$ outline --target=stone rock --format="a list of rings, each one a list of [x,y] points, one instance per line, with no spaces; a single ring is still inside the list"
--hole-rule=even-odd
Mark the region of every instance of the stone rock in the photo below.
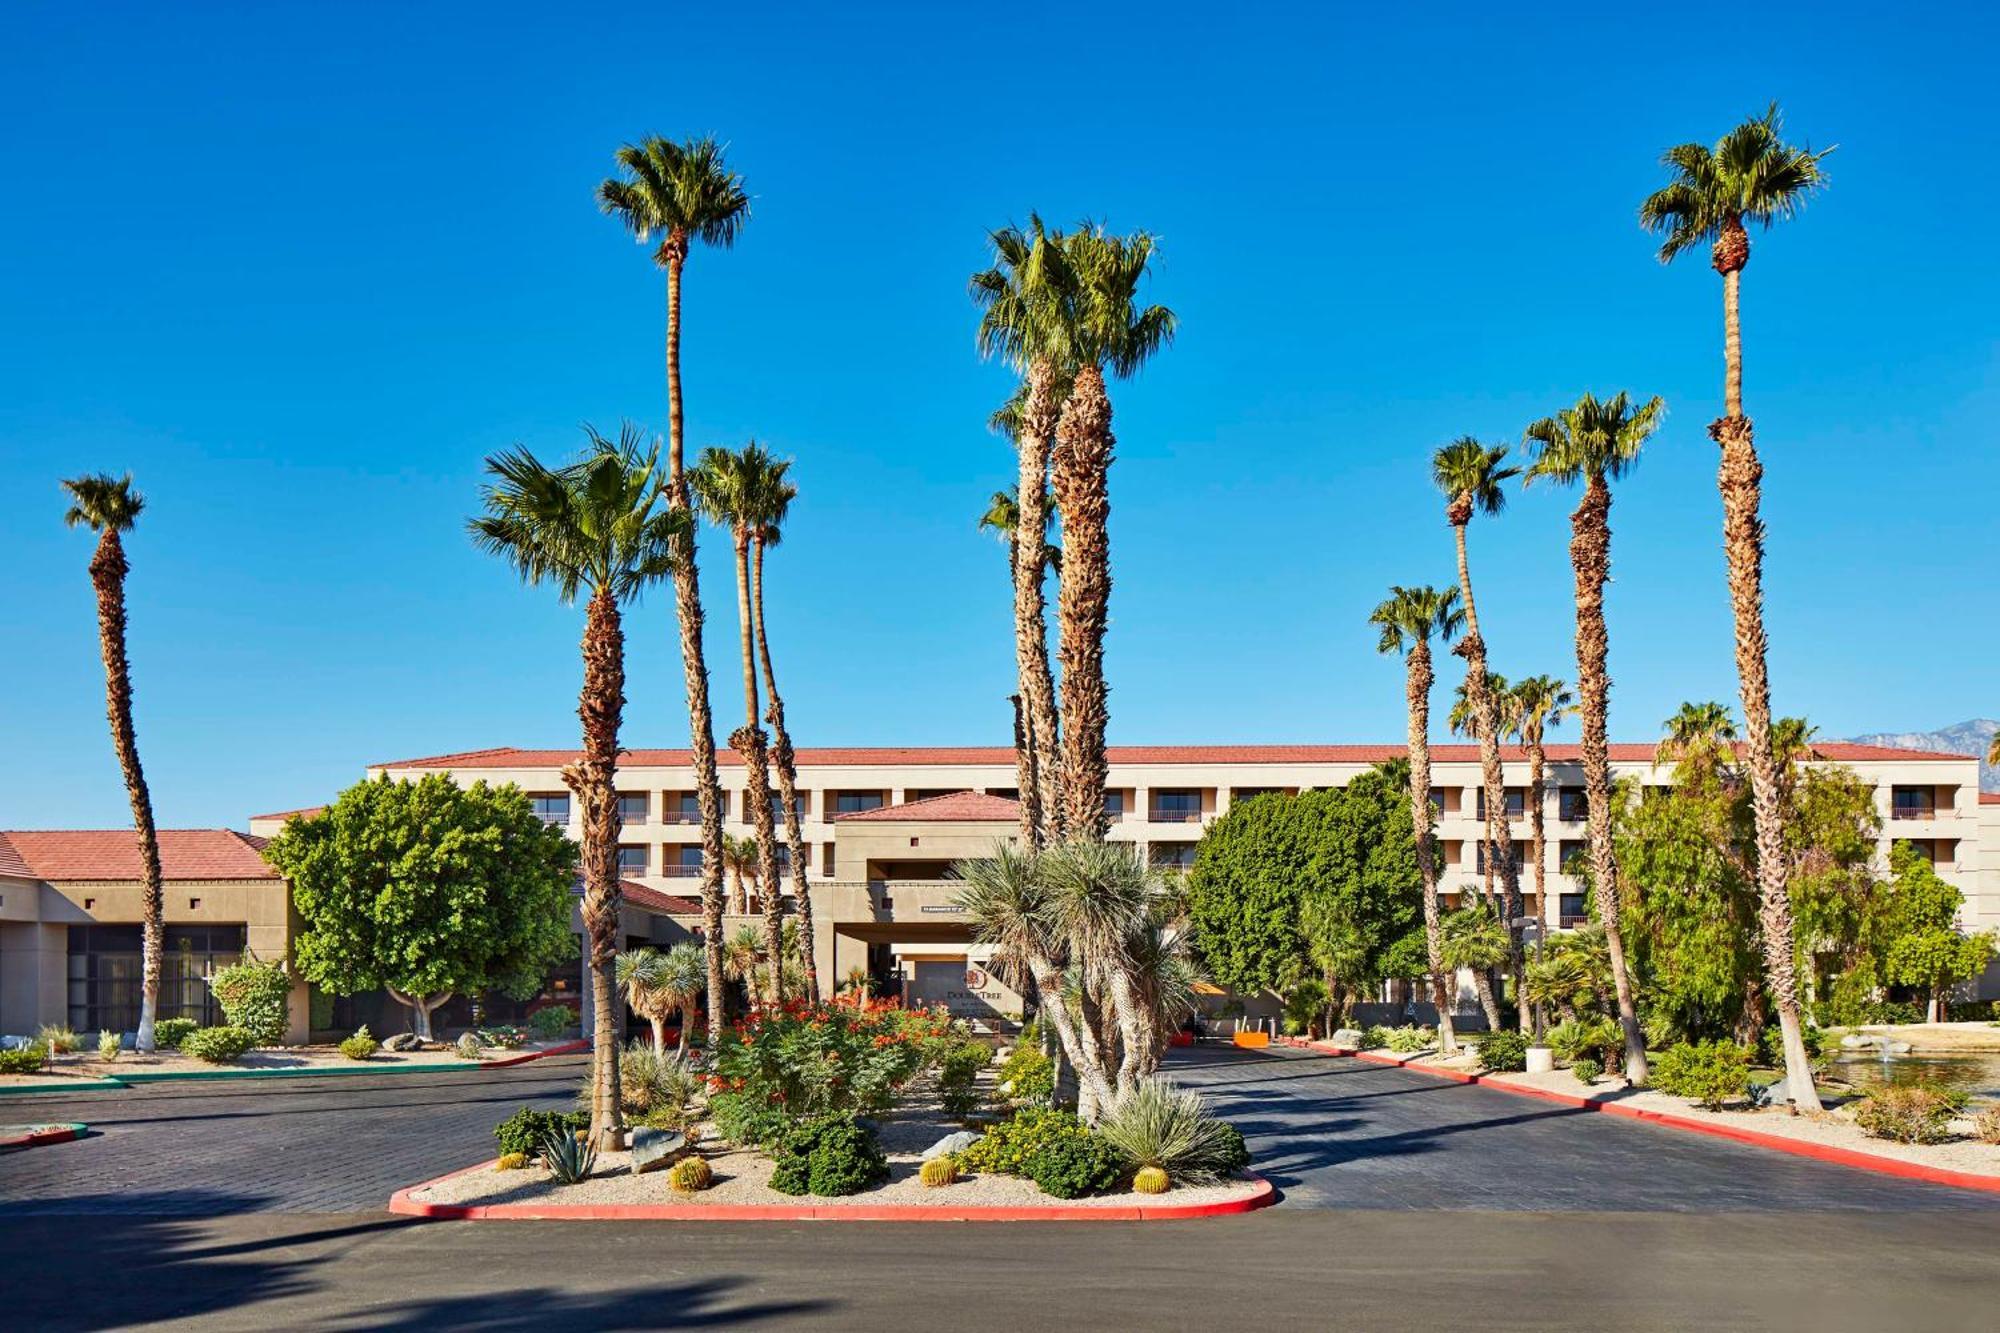
[[[1361,1029],[1347,1028],[1342,1028],[1335,1031],[1331,1039],[1334,1045],[1348,1049],[1361,1049],[1365,1042],[1365,1034]]]
[[[927,1161],[949,1154],[959,1153],[984,1137],[982,1134],[961,1130],[945,1136],[926,1149],[922,1155],[922,1160]]]
[[[421,1049],[424,1044],[422,1039],[415,1034],[406,1032],[392,1036],[383,1042],[383,1049],[396,1052],[405,1052]]]
[[[670,1165],[686,1145],[686,1137],[683,1133],[639,1125],[630,1131],[630,1170],[632,1174],[643,1174]]]

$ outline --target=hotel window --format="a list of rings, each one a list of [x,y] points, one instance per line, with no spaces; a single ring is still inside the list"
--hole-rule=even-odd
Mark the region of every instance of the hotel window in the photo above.
[[[776,869],[781,878],[789,878],[791,871],[791,859],[789,843],[779,842],[774,846]],[[806,854],[806,864],[810,867],[810,848],[807,844],[803,849]]]
[[[663,821],[672,824],[698,824],[700,819],[699,801],[696,793],[677,792],[663,794]]]
[[[1504,793],[1504,803],[1506,814],[1509,818],[1519,817],[1525,813],[1525,791],[1521,788],[1505,788]],[[1486,817],[1486,804],[1484,787],[1477,790],[1475,806],[1475,818],[1483,821]]]
[[[1124,792],[1114,790],[1105,792],[1104,799],[1104,809],[1107,819],[1112,822],[1122,820],[1126,812],[1126,805]]]
[[[986,793],[992,796],[1013,800],[1019,800],[1019,789],[1015,787],[997,787],[986,789]]]
[[[67,996],[69,1026],[77,1031],[126,1030],[137,1027],[143,988],[142,927],[135,925],[91,925],[68,927]],[[245,928],[241,925],[166,926],[156,1017],[186,1017],[207,1026],[224,1019],[206,981],[217,969],[237,963],[245,946]]]
[[[1486,867],[1486,843],[1482,840],[1475,843],[1475,870],[1483,874]],[[1524,844],[1516,841],[1512,846],[1512,859],[1514,868],[1517,872],[1522,868]]]
[[[1430,802],[1434,816],[1442,816],[1446,809],[1444,790],[1433,786],[1429,793]]]
[[[1150,817],[1153,823],[1195,823],[1200,821],[1202,814],[1202,796],[1198,790],[1157,790],[1152,793]]]
[[[1559,842],[1557,870],[1561,873],[1576,875],[1587,871],[1588,847],[1587,841],[1566,839]]]
[[[533,794],[529,797],[533,812],[547,824],[556,825],[566,825],[570,819],[570,798],[567,793],[559,794]]]
[[[1181,842],[1177,843],[1153,843],[1149,850],[1149,861],[1154,868],[1181,870],[1191,869],[1194,865],[1196,843]]]
[[[1584,894],[1579,893],[1564,893],[1559,896],[1559,923],[1565,927],[1583,924],[1587,919]]]
[[[768,793],[768,802],[773,825],[781,828],[785,825],[786,813],[782,793],[774,790]]]
[[[1899,786],[1892,789],[1892,818],[1897,820],[1928,819],[1935,817],[1935,803],[1933,790],[1928,787],[1907,787]]]
[[[968,792],[970,788],[922,788],[907,790],[905,794],[906,800],[910,801],[923,800]]]
[[[619,872],[623,875],[646,875],[649,866],[648,849],[645,845],[620,845],[617,850]]]
[[[1562,787],[1559,792],[1558,815],[1560,820],[1566,822],[1584,822],[1588,816],[1586,789],[1579,787]]]
[[[835,813],[844,815],[882,808],[884,804],[883,793],[875,791],[859,792],[848,791],[835,793]]]
[[[646,823],[649,815],[649,798],[645,793],[637,794],[619,794],[618,799],[618,814],[621,825],[637,825]]]
[[[663,875],[672,878],[698,878],[702,870],[702,848],[698,845],[682,845],[665,849],[666,858],[663,864]]]

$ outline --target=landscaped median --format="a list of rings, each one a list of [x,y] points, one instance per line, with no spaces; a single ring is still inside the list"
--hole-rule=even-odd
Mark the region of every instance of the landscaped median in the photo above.
[[[103,1061],[93,1054],[58,1055],[36,1074],[0,1074],[0,1094],[67,1094],[120,1089],[143,1083],[186,1080],[220,1080],[463,1072],[468,1070],[507,1068],[548,1057],[589,1050],[587,1040],[566,1040],[484,1050],[478,1059],[467,1058],[448,1045],[407,1051],[379,1050],[362,1060],[346,1056],[335,1046],[274,1047],[249,1050],[227,1065],[205,1062],[169,1049],[152,1053],[123,1052],[115,1061]]]
[[[70,1141],[80,1137],[88,1131],[88,1126],[80,1122],[57,1122],[53,1123],[0,1124],[0,1152],[43,1146]]]
[[[1687,1098],[1600,1077],[1587,1083],[1565,1068],[1544,1073],[1484,1072],[1475,1053],[1444,1061],[1432,1051],[1357,1050],[1328,1042],[1287,1039],[1289,1045],[1399,1067],[1462,1083],[1476,1084],[1575,1108],[1615,1115],[1809,1158],[1900,1177],[1989,1192],[2000,1192],[2000,1145],[1962,1136],[1970,1121],[1953,1118],[1938,1125],[1943,1142],[1903,1143],[1872,1136],[1856,1121],[1852,1102],[1835,1105],[1816,1115],[1793,1115],[1782,1104],[1753,1109],[1746,1105],[1706,1111]]]

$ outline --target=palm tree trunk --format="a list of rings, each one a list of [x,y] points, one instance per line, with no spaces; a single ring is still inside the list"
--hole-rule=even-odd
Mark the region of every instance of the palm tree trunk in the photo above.
[[[1428,968],[1437,1002],[1440,1051],[1447,1056],[1457,1053],[1447,976],[1443,964],[1432,804],[1430,797],[1430,758],[1428,746],[1428,719],[1429,697],[1434,678],[1428,642],[1418,641],[1407,658],[1408,748],[1410,763],[1410,792],[1417,860],[1421,879]]]
[[[814,918],[808,880],[808,867],[801,829],[801,807],[797,789],[795,756],[786,724],[784,705],[777,687],[766,630],[763,590],[765,542],[755,539],[752,573],[752,605],[756,645],[768,702],[766,714],[774,732],[771,753],[784,809],[792,882],[799,918],[806,1000],[816,1006],[822,998],[817,970]]]
[[[1058,613],[1061,674],[1060,799],[1057,821],[1063,836],[1099,842],[1105,831],[1107,694],[1102,663],[1111,583],[1108,544],[1108,469],[1113,457],[1112,414],[1100,366],[1086,365],[1077,372],[1071,393],[1061,409],[1053,464],[1054,494],[1063,517],[1065,552],[1059,586]]]
[[[771,807],[767,740],[761,725],[750,581],[748,528],[738,527],[734,537],[743,687],[746,715],[746,724],[730,737],[732,747],[743,761],[746,772],[745,798],[755,833],[766,954],[770,962],[768,983],[769,1003],[774,1009],[782,1004],[782,886],[776,867],[776,837]]]
[[[1023,847],[1036,848],[1042,845],[1044,822],[1037,776],[1037,755],[1032,733],[1027,720],[1022,696],[1018,691],[1009,696],[1013,718],[1013,741],[1016,760],[1020,839]]]
[[[1043,358],[1031,363],[1017,444],[1019,463],[1017,520],[1012,545],[1017,670],[1029,737],[1028,756],[1016,759],[1022,798],[1025,846],[1040,847],[1048,833],[1061,837],[1057,776],[1058,722],[1047,640],[1044,593],[1048,516],[1044,498],[1048,475],[1050,441],[1057,428],[1061,406],[1055,398],[1055,366]],[[1038,821],[1030,833],[1029,818]]]
[[[1490,1031],[1497,1032],[1501,1029],[1501,1013],[1497,1002],[1490,969],[1480,966],[1471,969],[1476,993]]]
[[[1581,706],[1581,755],[1585,781],[1592,880],[1600,920],[1605,932],[1625,1050],[1625,1071],[1628,1082],[1643,1086],[1649,1076],[1643,1033],[1638,1022],[1620,926],[1612,822],[1610,769],[1608,755],[1608,634],[1603,607],[1603,589],[1609,573],[1609,490],[1602,476],[1592,476],[1572,520],[1573,536],[1571,548],[1576,584],[1578,681]]]
[[[702,636],[703,620],[693,522],[683,525],[672,538],[676,610],[688,705],[693,764],[702,829],[701,895],[709,992],[707,1035],[710,1050],[719,1047],[725,1015],[725,992],[721,958],[723,907],[723,809]],[[690,497],[683,462],[684,421],[680,366],[681,316],[681,278],[689,239],[684,234],[668,237],[666,362],[669,417],[669,508],[689,513]]]
[[[131,702],[132,696],[127,644],[124,580],[129,568],[117,530],[105,527],[88,568],[96,595],[102,659],[106,678],[107,715],[113,743],[127,790],[141,862],[142,892],[142,1002],[134,1048],[141,1051],[154,1051],[159,984],[163,952],[163,884],[157,836],[149,790],[137,749]]]
[[[1725,417],[1742,419],[1742,358],[1740,328],[1740,273],[1750,251],[1747,233],[1739,220],[1727,225],[1715,246],[1715,265],[1722,274],[1724,282],[1725,400]]]
[[[614,978],[622,901],[617,859],[618,816],[615,777],[624,695],[623,634],[616,596],[602,589],[589,602],[582,646],[584,677],[578,711],[582,726],[583,751],[579,760],[563,769],[564,781],[577,796],[582,812],[580,858],[584,884],[582,915],[588,942],[593,1004],[593,1086],[590,1137],[604,1148],[614,1148],[623,1128],[617,1032],[618,991]]]
[[[1544,792],[1545,776],[1545,753],[1538,724],[1535,732],[1527,738],[1529,761],[1529,787],[1527,798],[1529,804],[1531,852],[1534,862],[1533,870],[1538,941],[1547,934],[1547,917]],[[1525,992],[1525,956],[1517,956],[1515,963],[1515,989],[1520,1029],[1540,1038],[1542,1027],[1538,1010],[1529,1004]]]
[[[1063,1050],[1069,1053],[1069,1061],[1079,1084],[1079,1113],[1087,1120],[1094,1120],[1097,1109],[1112,1101],[1112,1090],[1106,1078],[1102,1052],[1095,1032],[1087,1022],[1080,1023],[1068,1008],[1062,971],[1051,958],[1034,954],[1027,961],[1036,988],[1043,1001],[1041,1011],[1047,1018]]]

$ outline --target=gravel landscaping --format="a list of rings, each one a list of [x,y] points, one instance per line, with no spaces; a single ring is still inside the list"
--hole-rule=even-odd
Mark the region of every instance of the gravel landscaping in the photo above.
[[[113,1061],[104,1061],[92,1050],[55,1056],[52,1065],[33,1075],[0,1075],[0,1088],[71,1090],[87,1086],[113,1086],[126,1075],[150,1076],[213,1073],[217,1071],[389,1071],[417,1066],[469,1068],[541,1053],[564,1042],[528,1042],[517,1048],[486,1047],[481,1061],[462,1060],[448,1044],[401,1052],[379,1050],[364,1062],[345,1058],[334,1044],[253,1049],[229,1064],[213,1064],[170,1050],[147,1053],[125,1050]]]

